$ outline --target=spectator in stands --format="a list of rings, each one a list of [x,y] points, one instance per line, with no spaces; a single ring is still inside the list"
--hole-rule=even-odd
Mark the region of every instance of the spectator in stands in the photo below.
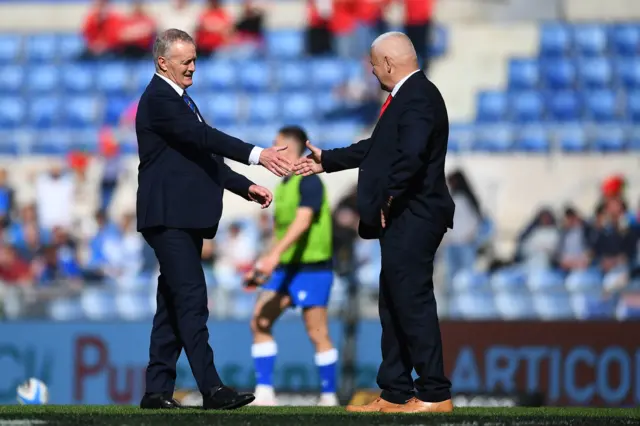
[[[433,17],[435,6],[435,0],[404,0],[405,14],[404,30],[413,43],[422,65],[422,70],[427,74],[429,63],[429,41],[433,24]]]
[[[55,246],[51,245],[45,247],[41,256],[34,261],[34,274],[37,285],[43,287],[57,286],[68,287],[74,289],[80,289],[82,286],[81,277],[82,277],[80,268],[74,257],[64,250],[61,254]]]
[[[222,5],[220,0],[207,0],[207,5],[200,16],[195,34],[195,39],[199,56],[211,56],[224,47],[229,43],[233,34],[233,23],[230,16]]]
[[[120,152],[118,143],[111,129],[105,128],[100,132],[99,145],[100,153],[104,162],[104,166],[101,178],[100,188],[101,196],[101,209],[108,210],[112,199],[118,184],[119,179],[124,169],[122,164],[123,160]]]
[[[136,231],[135,220],[135,214],[131,213],[125,213],[120,221],[117,232],[112,232],[104,239],[103,250],[106,266],[106,275],[113,280],[120,288],[134,288],[137,284],[137,280],[143,266],[143,240],[141,235]]]
[[[307,19],[305,43],[306,45],[306,51],[309,55],[316,56],[321,56],[333,53],[333,35],[330,29],[330,22],[332,7],[332,0],[306,0]]]
[[[86,44],[86,50],[81,57],[84,59],[97,59],[109,57],[113,57],[116,53],[118,49],[119,33],[123,18],[120,14],[114,12],[110,9],[109,0],[96,0],[89,14],[86,19],[82,30]]]
[[[219,257],[215,265],[215,271],[216,281],[222,286],[228,289],[236,289],[240,288],[242,278],[252,267],[257,257],[258,251],[257,243],[248,232],[244,230],[239,222],[232,222],[228,229],[228,233],[224,238],[219,238],[219,244],[225,249],[220,251]]]
[[[335,53],[341,57],[351,59],[360,57],[360,52],[358,50],[358,41],[356,31],[356,17],[353,0],[333,0],[333,8],[330,21],[330,28],[333,35]]]
[[[483,216],[478,199],[471,187],[464,172],[460,170],[456,170],[447,176],[447,184],[455,205],[454,220],[454,228],[445,234],[445,258],[448,281],[449,284],[458,271],[473,269],[476,257],[476,242],[478,238]]]
[[[105,251],[106,242],[112,238],[118,238],[119,230],[114,224],[110,222],[105,211],[101,210],[96,213],[95,218],[97,226],[97,230],[95,234],[89,242],[89,255],[85,270],[85,278],[99,281],[111,275],[108,264]]]
[[[11,285],[28,286],[32,284],[31,269],[29,263],[20,258],[14,248],[8,245],[2,244],[0,247],[0,283]]]
[[[119,35],[119,46],[120,54],[125,57],[134,59],[143,58],[149,55],[155,38],[156,30],[156,25],[155,21],[144,9],[143,0],[134,0],[132,6],[132,11],[130,15],[122,19],[122,23]]]
[[[520,236],[517,249],[516,260],[524,262],[526,265],[534,267],[550,267],[555,266],[555,256],[560,239],[560,235],[553,212],[548,208],[542,208],[536,215],[533,221]]]
[[[172,8],[171,12],[160,16],[159,29],[162,31],[173,28],[179,29],[193,35],[196,28],[196,23],[193,18],[190,8],[190,0],[172,0]]]
[[[234,49],[240,49],[244,51],[245,55],[252,55],[261,51],[264,43],[264,29],[265,7],[254,0],[244,0],[242,11],[240,16],[235,25],[235,44]]]
[[[560,241],[558,249],[558,261],[561,268],[566,271],[581,269],[588,267],[590,263],[590,229],[588,225],[573,207],[568,207],[565,209],[563,222],[561,229]]]
[[[273,236],[273,220],[271,215],[268,212],[264,211],[260,213],[258,225],[259,231],[259,242],[261,250],[265,249],[271,243]]]
[[[354,10],[357,21],[356,28],[357,48],[359,56],[368,55],[372,43],[378,35],[387,32],[387,27],[384,16],[384,11],[392,0],[353,0],[355,12]]]
[[[24,224],[22,230],[22,238],[20,241],[13,244],[20,258],[28,262],[32,262],[36,257],[42,254],[43,246],[47,239],[43,237],[36,222]]]
[[[605,291],[614,292],[624,287],[628,282],[631,261],[635,258],[638,239],[638,232],[629,222],[626,214],[627,208],[623,201],[618,198],[608,199],[605,206],[605,220],[604,225],[596,235],[593,251],[597,264],[605,274]]]
[[[0,227],[5,228],[9,225],[11,217],[14,207],[14,191],[12,187],[8,184],[7,177],[7,172],[5,168],[0,168]]]
[[[38,223],[46,230],[50,230],[57,226],[61,226],[70,229],[73,223],[73,219],[72,210],[75,203],[76,184],[72,174],[64,170],[61,164],[56,164],[47,172],[41,173],[36,180],[36,198],[38,201]]]

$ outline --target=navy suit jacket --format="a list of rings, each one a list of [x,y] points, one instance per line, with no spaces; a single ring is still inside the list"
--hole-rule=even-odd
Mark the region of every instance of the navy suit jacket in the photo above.
[[[184,229],[216,229],[222,213],[222,199],[224,188],[248,200],[248,189],[253,183],[248,179],[230,169],[224,162],[224,157],[249,165],[249,155],[254,146],[217,130],[200,121],[183,99],[168,83],[155,74],[139,101],[136,118],[136,130],[140,163],[138,170],[137,213],[137,227],[139,231],[159,226]]]
[[[357,202],[360,219],[359,233],[361,237],[369,239],[380,238],[382,231],[380,215],[383,204],[392,196],[393,200],[389,214],[390,220],[404,214],[414,226],[426,227],[436,232],[444,232],[453,226],[454,203],[447,188],[444,169],[448,140],[449,124],[445,103],[437,87],[421,72],[417,72],[405,81],[378,122],[370,138],[347,147],[322,151],[322,164],[325,171],[332,172],[359,167],[357,197]]]

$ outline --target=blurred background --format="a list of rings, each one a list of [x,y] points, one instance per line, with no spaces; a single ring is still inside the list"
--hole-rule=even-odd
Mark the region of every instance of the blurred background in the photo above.
[[[461,403],[527,403],[533,395],[547,405],[640,405],[640,167],[640,2],[632,0],[272,0],[171,1],[1,0],[0,9],[0,403],[14,403],[16,384],[31,376],[41,378],[49,385],[52,403],[137,404],[142,394],[157,276],[155,257],[135,230],[136,158],[135,119],[137,100],[155,71],[149,49],[157,32],[174,26],[192,33],[200,49],[195,81],[189,92],[210,124],[256,145],[269,146],[281,125],[303,125],[314,143],[324,149],[345,146],[369,135],[384,97],[368,66],[369,45],[378,34],[391,30],[405,31],[415,43],[424,70],[444,94],[450,118],[448,184],[457,206],[454,223],[439,251],[434,280],[442,324],[446,367]],[[336,278],[331,297],[331,334],[343,353],[341,383],[345,399],[359,389],[373,388],[380,358],[377,295],[380,255],[378,243],[357,238],[356,172],[323,175],[333,208]],[[211,332],[218,367],[226,383],[244,389],[253,388],[249,319],[256,293],[243,290],[240,280],[271,238],[271,213],[227,193],[223,221],[215,241],[206,241],[201,260],[208,284]],[[294,309],[275,328],[280,347],[275,384],[297,397],[317,388],[313,351]],[[233,168],[271,189],[278,181],[265,170],[229,162]],[[185,359],[180,360],[179,387],[187,391],[195,387]]]

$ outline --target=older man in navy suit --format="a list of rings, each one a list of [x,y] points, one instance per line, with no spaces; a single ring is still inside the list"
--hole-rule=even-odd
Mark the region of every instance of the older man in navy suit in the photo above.
[[[213,352],[209,344],[207,294],[204,276],[200,261],[203,239],[215,237],[222,210],[223,193],[226,189],[265,208],[271,203],[272,193],[230,169],[224,162],[225,157],[242,163],[261,165],[278,176],[288,175],[292,165],[278,152],[287,147],[261,149],[210,127],[186,91],[191,85],[196,66],[196,47],[191,37],[181,30],[169,29],[157,37],[153,50],[156,72],[140,99],[136,119],[136,128],[140,161],[138,177],[137,210],[137,227],[155,253],[160,265],[157,294],[157,308],[151,333],[150,358],[146,373],[146,391],[141,402],[141,408],[171,409],[181,407],[173,398],[176,375],[176,363],[183,348],[203,398],[204,409],[233,409],[249,404],[255,397],[251,394],[240,394],[223,384],[214,365]]]

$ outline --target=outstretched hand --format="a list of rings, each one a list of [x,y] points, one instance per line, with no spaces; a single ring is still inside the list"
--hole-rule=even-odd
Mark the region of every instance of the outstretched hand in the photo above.
[[[249,187],[248,196],[250,200],[257,203],[261,205],[262,209],[268,208],[273,199],[272,193],[266,188],[259,185],[254,184]]]
[[[284,156],[281,152],[287,149],[287,145],[282,147],[271,147],[263,149],[260,155],[259,164],[264,167],[275,175],[281,177],[289,175],[293,167],[290,161],[284,157]]]
[[[324,172],[321,161],[322,154],[322,150],[316,147],[308,141],[306,143],[307,148],[312,152],[307,156],[302,158],[293,166],[293,171],[298,175],[308,176],[314,174],[318,174]]]

